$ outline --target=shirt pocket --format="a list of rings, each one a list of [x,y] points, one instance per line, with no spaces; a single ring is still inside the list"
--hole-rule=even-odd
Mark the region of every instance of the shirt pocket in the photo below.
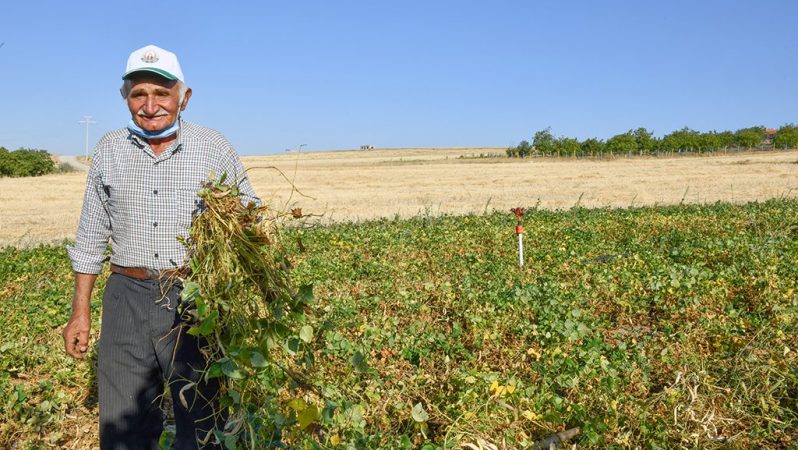
[[[176,188],[175,193],[175,203],[177,214],[177,222],[180,229],[183,232],[187,231],[191,224],[192,218],[196,215],[200,213],[203,208],[203,201],[197,194],[198,188],[194,186],[182,185]]]

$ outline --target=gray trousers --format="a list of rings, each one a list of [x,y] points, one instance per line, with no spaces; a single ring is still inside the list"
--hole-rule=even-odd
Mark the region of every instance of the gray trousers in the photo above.
[[[98,359],[98,379],[100,426],[100,445],[102,450],[133,449],[159,449],[158,439],[164,428],[164,416],[159,405],[165,382],[172,396],[176,432],[174,446],[175,450],[208,448],[212,446],[200,446],[197,441],[205,437],[209,430],[223,428],[223,417],[214,414],[214,409],[218,407],[219,385],[217,379],[202,382],[202,372],[206,364],[200,349],[201,341],[185,332],[189,328],[181,323],[177,307],[182,287],[178,284],[163,289],[158,281],[141,281],[114,273],[109,277],[104,293]],[[197,384],[183,390],[190,383]]]

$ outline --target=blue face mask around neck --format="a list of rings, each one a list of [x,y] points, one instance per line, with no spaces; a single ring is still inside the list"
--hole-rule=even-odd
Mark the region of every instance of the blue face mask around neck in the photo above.
[[[145,130],[138,126],[133,118],[131,118],[127,126],[128,130],[132,133],[144,139],[162,139],[170,136],[176,133],[179,128],[179,118],[169,126],[161,130],[153,131]]]

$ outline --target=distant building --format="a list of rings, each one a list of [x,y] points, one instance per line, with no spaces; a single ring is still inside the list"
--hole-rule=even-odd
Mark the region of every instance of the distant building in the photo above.
[[[778,130],[773,128],[766,128],[765,131],[766,135],[766,139],[764,143],[768,145],[772,144],[778,132]]]
[[[372,145],[361,145],[360,148],[362,150],[373,150],[375,147]]]

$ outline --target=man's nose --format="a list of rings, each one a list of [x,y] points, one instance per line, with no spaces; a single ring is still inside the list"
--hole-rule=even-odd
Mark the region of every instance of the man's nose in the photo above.
[[[145,114],[150,115],[155,114],[160,108],[157,101],[157,98],[153,96],[148,96],[145,101],[144,106],[143,106]]]

